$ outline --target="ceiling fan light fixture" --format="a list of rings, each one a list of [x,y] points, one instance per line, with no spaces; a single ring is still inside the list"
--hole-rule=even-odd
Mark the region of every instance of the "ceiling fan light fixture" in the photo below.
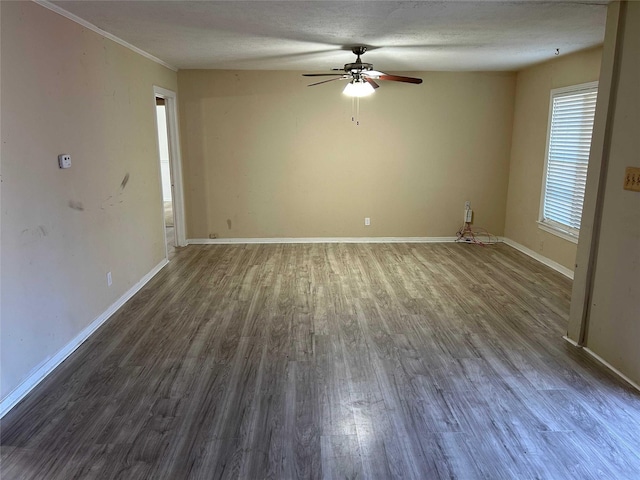
[[[354,79],[346,85],[345,89],[343,90],[343,94],[352,97],[362,97],[370,95],[375,91],[373,86],[370,83],[363,79]]]

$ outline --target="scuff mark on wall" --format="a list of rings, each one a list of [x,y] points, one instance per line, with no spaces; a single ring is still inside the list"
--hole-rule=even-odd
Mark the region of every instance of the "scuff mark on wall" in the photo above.
[[[78,201],[70,200],[68,204],[69,208],[73,209],[77,211],[84,211],[84,207],[82,203]]]
[[[112,207],[118,204],[123,204],[123,199],[117,200],[114,197],[116,194],[108,196],[102,203],[100,209],[103,210],[107,207]],[[123,192],[127,185],[130,179],[130,175],[127,171],[121,182],[119,187],[119,191],[117,192],[117,197],[122,196]]]
[[[127,172],[124,177],[121,183],[120,187],[121,191],[125,189],[130,177],[129,173]]]
[[[20,235],[22,240],[22,245],[27,245],[38,241],[48,235],[48,232],[45,226],[39,224],[39,226],[22,230]]]
[[[227,223],[228,228],[230,231],[232,227],[232,223],[231,219],[227,219],[226,223]]]

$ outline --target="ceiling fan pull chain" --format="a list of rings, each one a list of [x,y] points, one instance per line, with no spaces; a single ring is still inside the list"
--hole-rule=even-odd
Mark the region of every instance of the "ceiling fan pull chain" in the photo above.
[[[360,101],[360,97],[356,97],[356,126],[359,126],[359,111]]]
[[[355,116],[356,118],[355,111],[355,105],[356,97],[351,97],[352,105],[352,117],[351,121],[354,122],[355,122]]]

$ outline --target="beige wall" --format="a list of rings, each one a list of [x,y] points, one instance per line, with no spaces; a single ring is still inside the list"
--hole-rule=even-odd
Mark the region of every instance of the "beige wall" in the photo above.
[[[471,200],[476,224],[499,235],[503,234],[515,80],[513,73],[412,73],[425,79],[421,86],[384,82],[377,93],[361,101],[360,126],[351,123],[351,100],[342,95],[343,81],[307,88],[313,79],[303,78],[299,72],[182,71],[178,73],[188,237],[299,237],[453,236],[461,224],[465,200]],[[364,227],[364,217],[371,217],[371,227]]]
[[[538,226],[539,213],[546,147],[550,92],[553,89],[598,80],[602,48],[597,48],[563,57],[518,72],[517,79],[508,193],[504,236],[572,270],[575,266],[576,244],[542,230]]]
[[[1,259],[1,395],[2,399],[69,342],[165,257],[153,93],[153,84],[176,90],[176,74],[34,3],[2,1],[1,6],[1,114],[2,122]],[[62,153],[71,153],[73,166],[68,170],[59,170],[56,157]],[[106,271],[113,272],[113,286],[107,289]],[[124,188],[120,185],[128,173],[129,179]]]
[[[601,84],[612,85],[612,91],[618,90],[609,104],[610,120],[603,116],[597,117],[586,193],[584,223],[594,225],[593,232],[596,241],[592,248],[590,237],[580,239],[569,326],[569,336],[578,342],[581,320],[585,315],[588,326],[584,345],[640,385],[640,226],[640,193],[622,190],[624,171],[627,166],[640,167],[640,58],[640,2],[626,2],[627,12],[617,2],[610,5]],[[606,172],[606,179],[591,177],[592,164],[594,173],[601,166]],[[615,53],[620,55],[619,76],[614,65]],[[596,261],[592,269],[588,268],[590,253]],[[602,208],[601,221],[596,213],[598,203]],[[618,24],[624,34],[616,40]],[[599,180],[602,188],[598,195]]]

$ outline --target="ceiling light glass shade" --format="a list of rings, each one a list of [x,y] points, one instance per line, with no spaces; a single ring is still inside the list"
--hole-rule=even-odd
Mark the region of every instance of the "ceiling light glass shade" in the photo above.
[[[372,85],[363,79],[353,80],[347,84],[343,92],[345,95],[353,97],[362,97],[367,96],[374,93],[374,89]]]

